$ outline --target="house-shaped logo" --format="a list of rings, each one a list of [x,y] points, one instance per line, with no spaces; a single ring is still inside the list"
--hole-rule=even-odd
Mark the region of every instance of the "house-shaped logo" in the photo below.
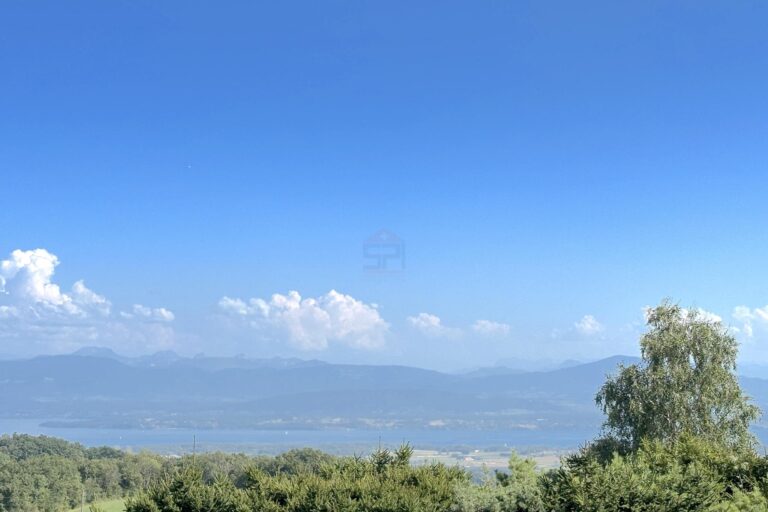
[[[385,229],[380,229],[366,240],[363,244],[363,256],[365,261],[364,270],[373,273],[402,272],[405,268],[405,246],[403,240],[392,232]]]

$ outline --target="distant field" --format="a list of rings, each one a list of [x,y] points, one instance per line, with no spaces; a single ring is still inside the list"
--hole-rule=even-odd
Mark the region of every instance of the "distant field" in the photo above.
[[[124,501],[121,499],[112,500],[100,501],[95,503],[99,508],[105,512],[124,512]],[[80,507],[78,507],[68,512],[80,512]],[[83,510],[86,512],[89,510],[89,505],[86,505]]]
[[[416,449],[411,460],[416,465],[440,462],[449,466],[456,465],[474,472],[483,468],[490,470],[503,470],[507,468],[510,452],[477,450],[467,453],[447,451],[425,450]],[[551,469],[559,466],[560,457],[568,452],[551,451],[547,452],[526,453],[522,455],[534,459],[540,469]]]

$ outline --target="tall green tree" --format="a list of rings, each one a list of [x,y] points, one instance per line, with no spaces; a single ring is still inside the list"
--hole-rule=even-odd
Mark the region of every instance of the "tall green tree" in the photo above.
[[[684,433],[689,433],[728,447],[747,449],[753,447],[754,439],[747,428],[759,415],[759,409],[751,403],[741,390],[735,373],[736,358],[738,349],[736,340],[722,325],[697,309],[686,310],[667,300],[647,313],[648,330],[641,338],[642,363],[619,367],[618,374],[608,379],[595,398],[607,417],[604,426],[610,437],[618,441],[629,450],[635,451],[644,439],[664,441],[674,440]]]

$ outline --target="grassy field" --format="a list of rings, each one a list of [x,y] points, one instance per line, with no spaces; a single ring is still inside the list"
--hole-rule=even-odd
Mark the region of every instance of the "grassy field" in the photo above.
[[[121,499],[112,500],[100,501],[95,503],[99,508],[105,512],[123,512],[124,508],[124,501]],[[71,510],[70,512],[80,512],[80,507]],[[89,510],[89,505],[86,505],[83,510],[86,512]]]

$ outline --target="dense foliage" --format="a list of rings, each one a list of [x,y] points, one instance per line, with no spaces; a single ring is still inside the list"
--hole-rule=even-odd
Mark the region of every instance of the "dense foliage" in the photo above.
[[[607,459],[589,447],[563,461],[562,467],[543,476],[540,483],[549,510],[566,511],[612,511],[616,510],[649,511],[750,510],[767,510],[768,472],[768,460],[753,453],[734,453],[728,448],[693,436],[683,435],[674,442],[644,441],[636,452],[622,456],[615,453]],[[739,508],[748,502],[757,508]]]
[[[649,511],[708,510],[712,512],[768,509],[768,460],[750,451],[738,452],[692,435],[683,435],[673,442],[646,441],[634,452],[623,455],[606,451],[594,444],[565,459],[561,468],[545,472],[537,471],[532,461],[512,454],[508,471],[491,474],[478,483],[462,470],[438,464],[414,467],[409,464],[410,450],[378,451],[366,458],[335,457],[313,450],[296,450],[274,457],[253,457],[216,453],[179,458],[167,458],[145,453],[134,455],[106,448],[92,449],[46,437],[13,436],[0,438],[0,511],[63,511],[79,504],[84,482],[87,501],[111,496],[128,496],[128,512],[327,511],[443,511],[447,512],[608,511],[618,510]]]
[[[40,511],[51,512],[69,509],[80,504],[84,494],[86,502],[103,498],[122,496],[147,488],[169,470],[167,460],[149,453],[131,454],[108,448],[85,448],[81,445],[43,436],[12,435],[0,437],[0,511]]]
[[[223,512],[258,511],[332,512],[395,511],[417,510],[427,512],[448,511],[454,501],[456,486],[467,481],[467,476],[463,471],[438,464],[416,467],[410,465],[410,448],[403,447],[395,452],[384,450],[377,451],[368,458],[339,458],[316,467],[270,475],[255,466],[248,469],[245,481],[238,485],[227,479],[217,479],[211,484],[206,485],[199,469],[194,467],[183,469],[149,491],[128,502],[128,512],[189,511],[219,511]]]
[[[650,441],[642,444],[637,451],[623,456],[615,454],[606,459],[589,447],[564,460],[561,469],[537,473],[532,462],[512,455],[509,472],[498,473],[477,484],[464,471],[439,464],[415,467],[408,464],[407,450],[390,453],[386,451],[376,452],[369,458],[338,458],[314,468],[306,468],[296,472],[270,475],[255,467],[246,470],[246,478],[239,482],[222,477],[207,481],[199,467],[182,468],[128,502],[127,512],[364,512],[442,511],[446,512],[645,511],[705,511],[768,510],[768,460],[753,453],[734,454],[728,448],[685,434],[673,442]]]
[[[248,472],[258,471],[267,476],[287,475],[314,471],[336,458],[313,449],[292,450],[274,457],[250,457],[240,454],[209,453],[192,457],[172,458],[146,452],[134,454],[106,447],[86,448],[78,444],[43,436],[13,435],[0,437],[0,512],[58,512],[102,499],[130,496],[156,487],[168,477],[190,468],[199,476],[199,482],[204,485],[225,480],[241,486],[248,477]]]

